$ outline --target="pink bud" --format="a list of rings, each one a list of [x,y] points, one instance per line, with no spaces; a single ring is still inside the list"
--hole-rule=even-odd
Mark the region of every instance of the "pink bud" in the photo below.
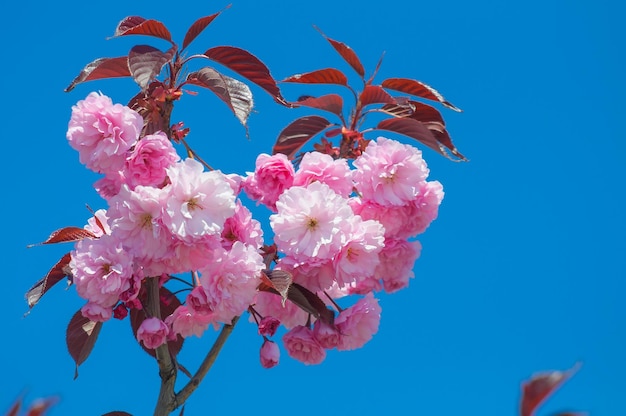
[[[268,336],[270,337],[274,335],[276,331],[280,324],[279,320],[271,316],[265,316],[260,322],[258,328],[259,334],[264,336]]]
[[[280,351],[278,345],[272,341],[266,339],[263,344],[260,351],[260,359],[262,367],[268,369],[273,367],[277,365],[279,361]]]

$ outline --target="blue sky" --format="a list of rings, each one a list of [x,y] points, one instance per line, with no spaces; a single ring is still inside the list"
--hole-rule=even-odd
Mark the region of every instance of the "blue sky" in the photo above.
[[[625,34],[622,3],[615,1],[529,1],[521,3],[478,1],[405,2],[402,6],[370,1],[321,0],[309,3],[236,1],[190,47],[197,53],[216,45],[233,45],[249,50],[268,65],[277,79],[329,66],[350,70],[312,25],[320,27],[328,36],[351,46],[371,71],[383,50],[386,54],[377,80],[398,76],[418,79],[435,87],[464,112],[442,110],[455,143],[471,162],[454,163],[424,149],[433,179],[442,181],[446,195],[437,220],[420,239],[424,247],[409,288],[391,296],[381,296],[382,320],[378,334],[363,350],[331,354],[321,366],[305,366],[284,355],[279,367],[266,371],[258,364],[259,339],[252,324],[240,323],[207,378],[189,402],[185,415],[296,412],[304,414],[516,415],[521,382],[537,371],[569,368],[579,361],[583,366],[541,409],[538,416],[565,409],[587,411],[594,415],[626,415],[626,301],[626,263],[624,182],[626,178],[624,112]],[[91,186],[97,177],[87,172],[64,138],[72,104],[96,89],[124,103],[137,91],[130,80],[95,81],[81,85],[69,94],[62,91],[83,66],[97,57],[124,55],[140,38],[105,40],[124,16],[138,15],[163,21],[179,42],[194,19],[220,11],[228,2],[177,3],[154,1],[92,3],[67,1],[63,4],[15,2],[4,6],[3,38],[5,141],[9,148],[4,166],[6,196],[3,203],[5,284],[3,350],[5,375],[0,392],[0,409],[6,408],[22,392],[29,398],[60,396],[50,415],[99,414],[121,409],[138,416],[151,414],[158,387],[157,370],[151,358],[136,345],[126,321],[106,323],[94,351],[73,381],[74,365],[65,348],[65,328],[72,315],[83,303],[72,288],[54,287],[25,319],[24,293],[71,247],[67,246],[25,247],[46,238],[51,231],[69,225],[82,226],[89,216],[85,203],[96,209],[105,206]],[[241,173],[251,169],[258,152],[269,152],[278,132],[290,121],[311,112],[279,108],[263,90],[253,87],[257,111],[249,120],[250,140],[222,103],[208,92],[183,99],[174,114],[193,130],[189,140],[208,162],[225,171]],[[210,336],[188,342],[179,360],[192,370],[213,341]],[[295,84],[284,91],[288,98],[322,91]]]

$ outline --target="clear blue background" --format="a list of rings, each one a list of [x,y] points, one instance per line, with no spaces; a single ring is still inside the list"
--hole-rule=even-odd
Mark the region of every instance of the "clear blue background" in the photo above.
[[[594,415],[626,415],[626,283],[624,121],[626,87],[624,8],[619,1],[549,1],[503,2],[485,1],[393,2],[320,0],[313,2],[273,1],[236,1],[192,44],[191,51],[201,52],[215,45],[233,45],[249,50],[267,64],[277,78],[325,67],[349,68],[311,25],[317,25],[330,37],[352,46],[370,72],[384,50],[386,55],[377,80],[398,76],[418,79],[435,87],[465,112],[459,114],[443,109],[452,137],[470,163],[453,163],[426,149],[432,179],[441,180],[447,193],[437,220],[420,239],[424,247],[409,288],[392,296],[380,296],[383,312],[380,331],[365,348],[351,352],[331,352],[321,366],[304,366],[285,355],[277,369],[263,370],[257,361],[261,340],[251,324],[241,321],[211,372],[188,403],[185,415],[297,413],[301,415],[516,415],[521,382],[539,370],[566,369],[581,361],[583,367],[540,409],[538,416],[566,409],[587,411]],[[147,41],[139,37],[105,40],[124,16],[135,15],[162,20],[180,43],[188,26],[199,17],[220,11],[227,2],[70,2],[12,2],[3,6],[3,138],[5,142],[2,264],[4,286],[0,412],[22,393],[28,400],[56,395],[61,399],[49,415],[98,415],[117,409],[139,416],[151,414],[159,382],[155,362],[136,345],[126,321],[106,323],[94,351],[73,381],[74,365],[65,348],[65,328],[71,316],[83,303],[72,288],[54,287],[26,318],[24,294],[71,247],[49,246],[26,249],[26,245],[44,240],[51,231],[69,225],[82,226],[90,215],[84,206],[105,207],[91,187],[97,177],[87,172],[64,139],[71,106],[95,89],[124,104],[137,91],[130,80],[95,81],[81,85],[69,94],[62,91],[85,64],[98,57],[124,55],[132,45]],[[223,103],[207,91],[185,97],[175,110],[173,120],[183,120],[192,130],[190,142],[208,162],[226,171],[241,173],[251,169],[258,152],[269,152],[277,133],[290,121],[311,111],[280,108],[261,89],[254,87],[257,112],[250,117],[250,141]],[[188,342],[179,360],[192,371],[214,339],[212,333]],[[288,98],[321,93],[321,89],[296,85],[284,89]]]

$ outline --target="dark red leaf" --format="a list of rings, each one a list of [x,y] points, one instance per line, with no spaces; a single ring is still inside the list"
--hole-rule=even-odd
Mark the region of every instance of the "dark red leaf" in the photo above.
[[[443,144],[452,154],[462,161],[467,161],[467,158],[459,152],[452,142],[452,141],[445,127],[442,123],[436,122],[423,122],[422,124],[431,131],[439,143]]]
[[[113,36],[116,37],[130,35],[143,35],[155,37],[172,42],[171,35],[169,31],[162,22],[151,19],[146,19],[139,16],[130,16],[123,19],[117,26]]]
[[[461,110],[449,102],[445,100],[441,94],[433,88],[417,80],[401,78],[390,78],[383,81],[381,85],[384,88],[402,92],[423,98],[439,102],[452,110],[460,112]]]
[[[285,300],[287,299],[287,295],[289,288],[293,281],[291,273],[281,270],[266,270],[262,275],[262,284],[259,286],[259,290],[272,292],[280,295],[284,304]]]
[[[133,416],[130,413],[122,411],[111,411],[113,412],[109,412],[101,416]]]
[[[376,110],[399,118],[409,117],[413,115],[414,111],[414,107],[407,99],[406,101],[398,102],[394,104],[386,104],[380,108]],[[398,100],[398,98],[395,99]]]
[[[95,238],[95,235],[89,231],[82,228],[69,226],[55,231],[48,237],[48,239],[40,243],[41,245],[68,242],[72,242],[81,240],[84,238]],[[32,247],[37,244],[34,244],[27,247]]]
[[[47,274],[27,291],[26,297],[29,308],[33,307],[38,303],[41,298],[49,289],[68,275],[65,271],[71,259],[70,253],[67,253],[49,270]]]
[[[280,153],[286,154],[289,159],[293,159],[297,151],[309,140],[329,127],[335,125],[323,117],[315,116],[307,116],[295,120],[282,130],[273,148],[273,154]]]
[[[215,18],[223,12],[223,10],[212,15],[200,18],[193,23],[189,28],[184,38],[182,45],[183,50],[207,27]],[[228,4],[225,9],[231,7]]]
[[[341,118],[344,116],[342,115],[343,109],[343,101],[342,97],[336,94],[330,94],[319,97],[307,97],[303,99],[293,103],[294,106],[304,106],[323,110],[328,111],[337,115]]]
[[[577,371],[579,364],[571,369],[563,372],[559,371],[551,371],[534,375],[531,379],[522,384],[522,395],[520,403],[520,416],[532,416],[541,403]]]
[[[20,398],[14,402],[11,407],[8,411],[6,415],[7,416],[18,416],[19,412],[21,408],[23,398]]]
[[[351,48],[345,44],[341,42],[332,39],[326,36],[320,29],[316,27],[316,28],[341,56],[357,73],[363,79],[365,73],[364,68],[355,52]]]
[[[313,292],[302,286],[296,283],[292,283],[289,288],[288,293],[288,299],[302,309],[317,318],[330,325],[334,325],[334,312],[328,308],[324,302]]]
[[[393,104],[397,101],[382,88],[383,87],[372,85],[366,85],[365,87],[359,96],[359,100],[362,106],[366,106],[372,104]]]
[[[242,124],[246,127],[248,118],[253,108],[253,100],[252,93],[246,84],[222,74],[209,67],[205,67],[196,72],[193,72],[188,75],[186,82],[195,85],[209,89],[225,102]]]
[[[128,57],[128,65],[135,82],[144,90],[160,73],[164,65],[171,60],[176,50],[175,45],[164,53],[158,49],[148,45],[136,45],[130,51]]]
[[[88,81],[100,79],[122,77],[127,77],[132,75],[128,66],[128,59],[125,55],[124,57],[110,58],[99,58],[88,64],[87,64],[79,74],[64,91],[67,92],[71,91],[77,84]]]
[[[346,86],[348,85],[348,79],[340,70],[332,68],[326,68],[302,74],[297,74],[289,77],[281,81],[287,83],[296,83],[319,84],[334,84]]]
[[[66,342],[69,353],[76,363],[75,374],[74,378],[78,378],[78,366],[82,364],[88,357],[94,346],[102,326],[102,322],[95,322],[83,316],[79,309],[72,318],[67,328],[66,335]]]
[[[426,104],[415,101],[409,101],[413,108],[413,113],[410,117],[422,122],[435,122],[439,123],[445,127],[445,122],[439,111],[433,107]]]
[[[287,104],[282,96],[276,82],[270,73],[269,68],[256,57],[247,51],[239,48],[228,46],[219,46],[207,50],[204,54],[207,58],[219,63],[224,66],[239,74],[258,85],[272,95],[276,101],[282,104]]]
[[[409,118],[393,118],[389,119],[383,120],[376,126],[376,129],[383,130],[387,130],[398,133],[417,140],[438,152],[444,156],[454,160],[449,155],[445,148],[436,138],[433,132],[422,123],[416,120]]]
[[[164,320],[176,310],[181,304],[180,300],[171,292],[166,287],[161,287],[159,291],[161,320]],[[133,333],[136,339],[137,331],[142,322],[146,319],[145,311],[132,308],[130,311],[130,322]],[[176,357],[182,348],[184,339],[179,334],[175,341],[168,341],[168,346],[170,353],[173,357]],[[143,344],[139,343],[142,348],[151,356],[155,357],[155,350],[151,349],[145,348]],[[145,305],[145,298],[140,297],[141,302]]]

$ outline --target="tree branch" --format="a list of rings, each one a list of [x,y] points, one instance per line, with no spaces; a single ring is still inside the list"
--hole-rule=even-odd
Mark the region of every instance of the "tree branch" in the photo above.
[[[235,317],[230,325],[224,324],[221,331],[211,349],[192,378],[181,390],[175,397],[175,400],[178,405],[182,405],[196,389],[208,372],[212,366],[223,346],[233,330],[240,317]]]
[[[154,416],[167,416],[177,407],[176,396],[174,391],[177,373],[177,369],[169,351],[168,344],[166,343],[155,349],[155,354],[159,370],[159,375],[161,379],[161,385],[156,407],[154,412]],[[146,309],[149,316],[161,319],[159,277],[153,277],[146,280],[147,292],[147,302]]]

